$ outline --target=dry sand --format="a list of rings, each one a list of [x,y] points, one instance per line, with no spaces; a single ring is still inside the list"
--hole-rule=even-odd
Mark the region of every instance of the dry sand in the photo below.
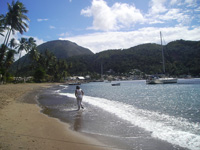
[[[39,106],[34,102],[37,93],[43,89],[55,85],[53,84],[10,84],[6,85],[0,85],[0,150],[55,150],[102,150],[106,149],[108,150],[112,149],[93,139],[88,137],[86,137],[79,133],[69,129],[69,125],[61,122],[56,119],[48,117],[40,112]]]

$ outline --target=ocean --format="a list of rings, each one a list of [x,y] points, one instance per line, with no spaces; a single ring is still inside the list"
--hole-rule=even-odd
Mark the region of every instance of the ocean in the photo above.
[[[76,85],[60,85],[47,90],[38,97],[38,103],[43,108],[42,112],[52,117],[60,119],[61,121],[69,123],[71,125],[71,129],[89,136],[96,138],[105,144],[117,149],[156,150],[176,150],[174,149],[184,150],[188,149],[193,150],[200,150],[200,79],[178,79],[178,84],[162,84],[150,85],[146,84],[144,80],[122,81],[113,81],[112,83],[116,83],[120,82],[120,86],[111,86],[111,83],[100,82],[93,82],[80,85],[85,94],[83,100],[84,109],[80,111],[76,111],[77,107],[74,93]]]

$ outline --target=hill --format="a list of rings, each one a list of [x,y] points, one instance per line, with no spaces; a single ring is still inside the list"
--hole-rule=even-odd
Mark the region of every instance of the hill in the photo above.
[[[65,59],[69,57],[80,55],[92,55],[93,53],[93,52],[86,48],[80,46],[75,43],[68,41],[60,40],[56,40],[54,41],[50,41],[42,44],[37,47],[37,48],[40,53],[44,53],[45,50],[49,50],[52,53],[58,58],[61,59]]]
[[[162,56],[161,45],[149,43],[150,44],[142,44],[137,46],[122,50],[116,50],[116,49],[104,51],[96,54],[93,54],[90,50],[80,47],[72,49],[77,46],[76,44],[68,41],[53,41],[42,44],[38,48],[42,54],[48,48],[57,58],[61,58],[65,60],[68,66],[67,73],[68,71],[68,75],[83,75],[101,73],[101,65],[103,65],[103,71],[105,75],[109,70],[112,70],[112,74],[119,75],[124,75],[129,74],[132,70],[137,69],[141,71],[146,74],[158,74],[163,73],[162,64]],[[166,74],[174,76],[191,75],[196,77],[200,76],[200,41],[190,41],[178,40],[169,43],[164,46],[164,50],[166,70]],[[23,75],[28,69],[22,69]],[[81,54],[86,54],[83,58]],[[31,73],[28,74],[31,75]]]
[[[75,43],[68,41],[60,40],[56,40],[54,41],[50,41],[42,44],[37,47],[37,51],[40,53],[44,54],[46,50],[47,50],[57,57],[57,59],[65,59],[74,56],[91,55],[93,55],[93,52],[86,48],[80,46]],[[30,74],[28,70],[27,72],[28,69],[27,69],[31,62],[30,57],[30,53],[27,54],[12,64],[11,69],[10,67],[10,72],[15,73],[17,69],[17,65],[20,70],[19,72],[22,72],[19,74]]]
[[[75,67],[68,71],[72,74],[82,73],[87,71],[100,73],[101,64],[103,64],[104,73],[111,69],[117,74],[125,74],[129,72],[134,69],[138,69],[147,74],[157,74],[163,73],[162,68],[162,58],[161,45],[148,43],[150,44],[142,44],[128,49],[120,50],[109,50],[98,53],[92,56],[83,58],[84,57],[79,57],[71,58],[67,59],[68,63],[73,63]],[[200,41],[190,41],[178,40],[169,43],[164,46],[164,50],[166,69],[166,73],[170,75],[178,76],[183,75],[187,75],[189,74],[195,76],[200,76]],[[77,61],[79,64],[75,65]],[[81,64],[81,70],[80,67],[80,62]]]

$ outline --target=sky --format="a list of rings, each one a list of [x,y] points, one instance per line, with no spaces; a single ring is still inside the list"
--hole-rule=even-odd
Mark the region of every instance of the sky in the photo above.
[[[88,48],[95,53],[110,49],[126,49],[138,45],[148,43],[155,43],[160,44],[160,32],[162,32],[164,44],[166,44],[172,41],[183,39],[184,40],[200,41],[200,0],[33,0],[18,0],[23,3],[29,12],[27,14],[30,20],[28,23],[29,27],[28,31],[21,36],[19,33],[11,36],[19,40],[22,37],[32,37],[36,40],[38,45],[48,41],[57,40],[67,40],[74,42],[83,47]],[[0,14],[6,14],[8,11],[7,3],[11,4],[12,0],[0,0]],[[3,43],[4,38],[0,36],[0,44]]]

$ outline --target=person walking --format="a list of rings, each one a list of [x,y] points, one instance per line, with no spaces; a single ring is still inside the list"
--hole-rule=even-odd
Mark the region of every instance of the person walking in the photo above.
[[[84,108],[82,105],[82,101],[84,93],[82,89],[81,90],[79,86],[76,86],[75,95],[77,100],[78,110],[80,110],[80,106],[83,110]]]

